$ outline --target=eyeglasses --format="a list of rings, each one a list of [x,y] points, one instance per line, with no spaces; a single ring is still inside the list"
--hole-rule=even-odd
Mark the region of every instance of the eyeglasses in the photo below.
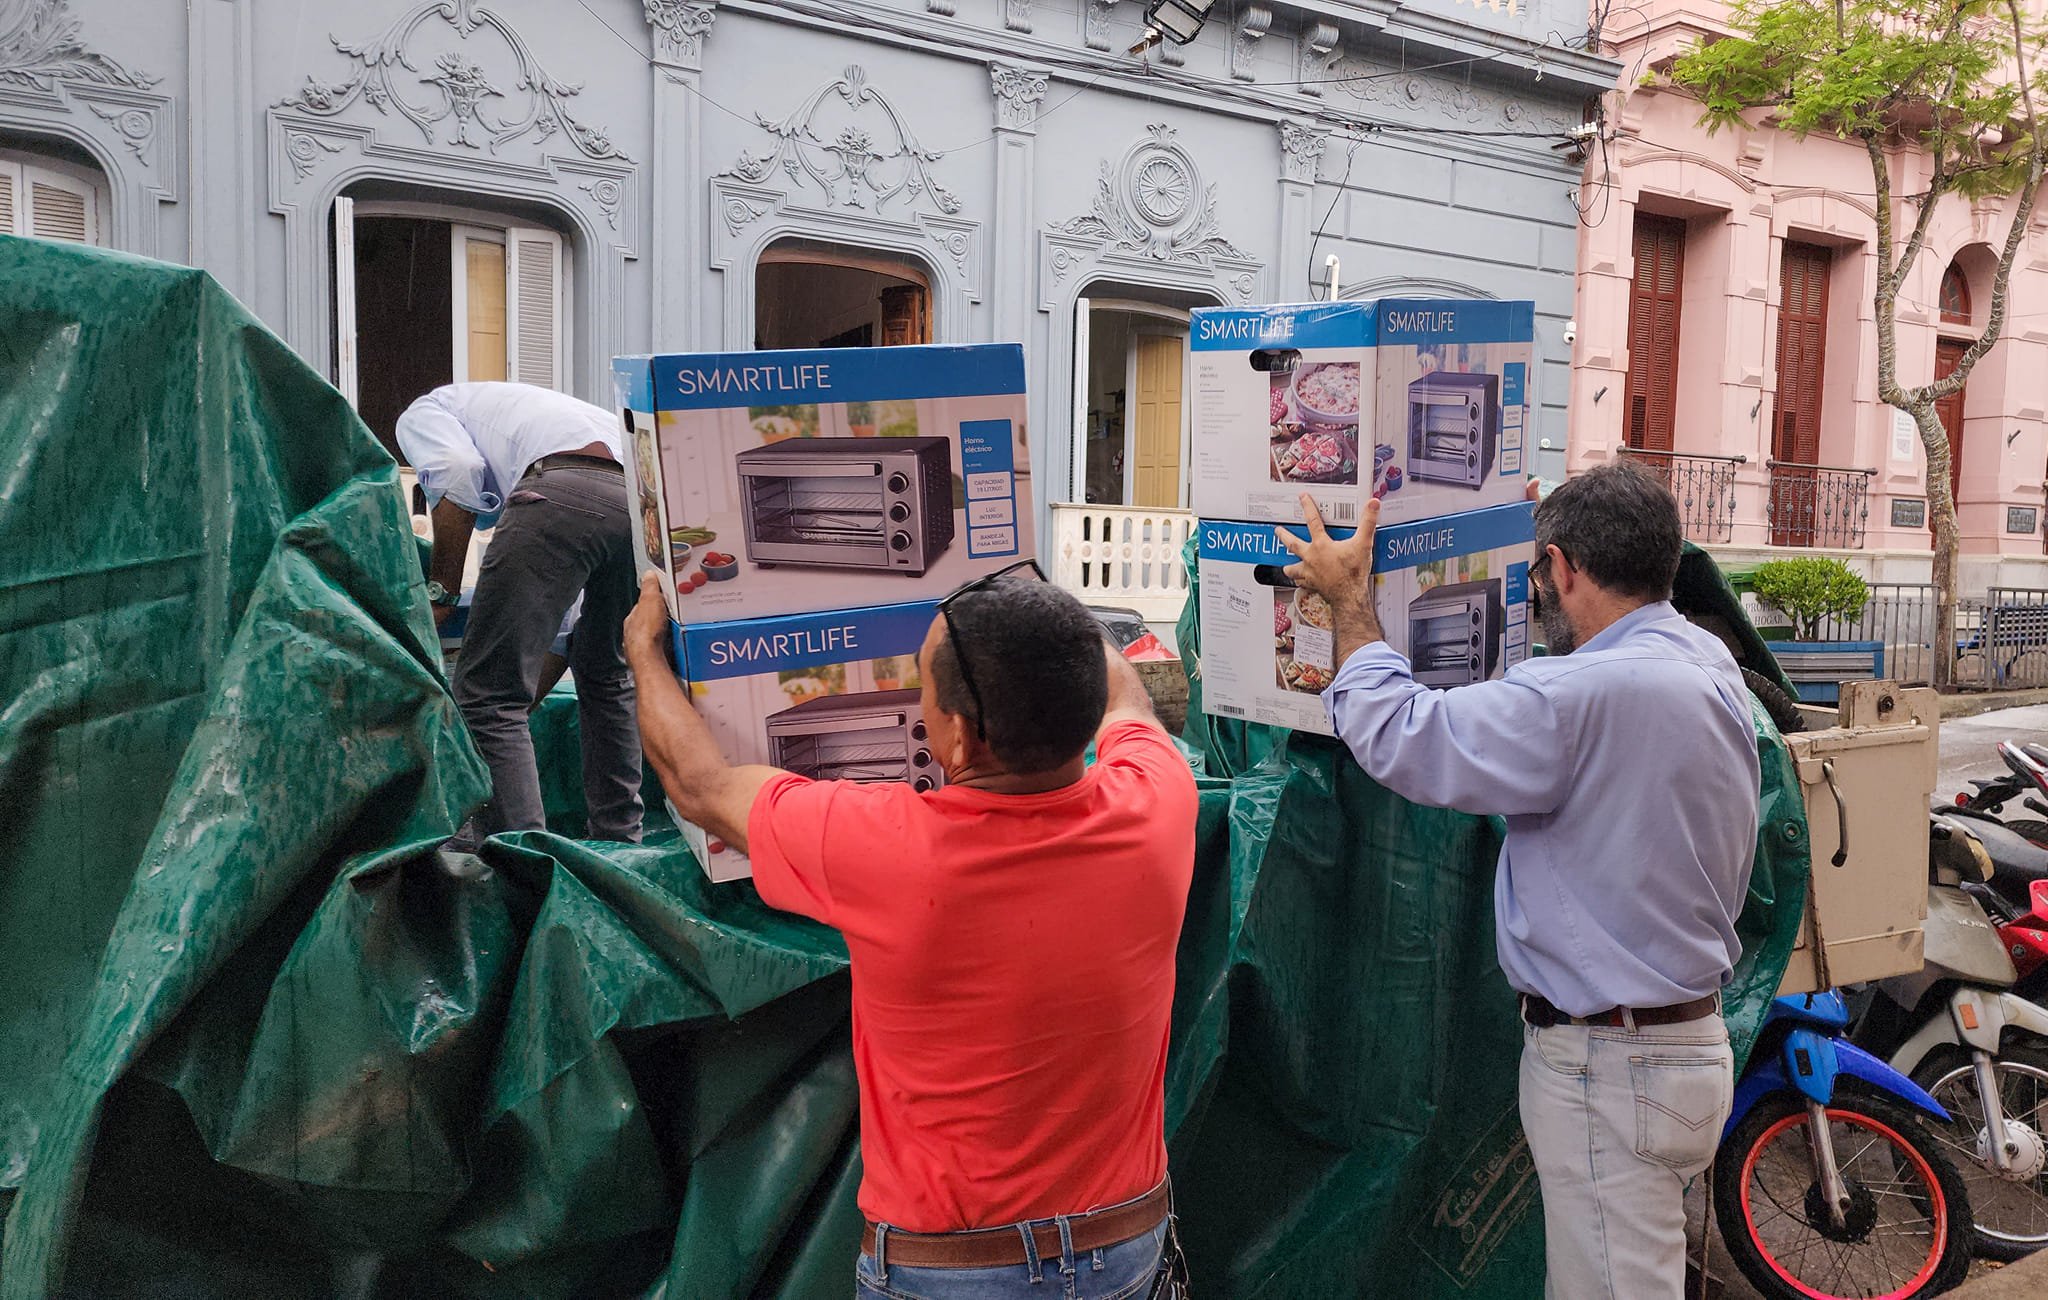
[[[1547,579],[1551,561],[1551,550],[1546,546],[1542,553],[1528,568],[1530,613],[1539,619],[1542,615],[1543,601],[1538,578]],[[1569,556],[1565,555],[1566,562],[1570,562]],[[1558,553],[1563,554],[1561,546]]]
[[[974,723],[978,739],[986,743],[983,701],[969,666],[965,651],[952,616],[952,608],[956,602],[970,593],[990,587],[1000,580],[1028,572],[1041,582],[1048,580],[1036,560],[1026,559],[970,581],[957,588],[938,603],[938,610],[946,624],[948,639],[953,648],[955,661],[975,709]]]

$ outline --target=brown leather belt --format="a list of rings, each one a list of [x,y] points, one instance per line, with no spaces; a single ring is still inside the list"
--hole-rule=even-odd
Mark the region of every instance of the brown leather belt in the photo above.
[[[936,1234],[887,1231],[885,1265],[919,1268],[990,1268],[1027,1263],[1021,1225]],[[1067,1218],[1072,1248],[1077,1254],[1122,1244],[1154,1228],[1169,1213],[1170,1199],[1167,1182],[1161,1184],[1137,1199],[1087,1214]],[[1055,1222],[1043,1221],[1029,1226],[1040,1258],[1056,1260],[1063,1254],[1060,1233]],[[862,1254],[876,1254],[877,1226],[869,1221],[862,1236]]]
[[[1568,1016],[1540,995],[1523,994],[1521,998],[1522,1015],[1526,1022],[1538,1028],[1547,1028],[1563,1025],[1605,1027],[1656,1026],[1682,1023],[1703,1018],[1719,1011],[1720,999],[1717,993],[1670,1006],[1643,1008],[1612,1008],[1582,1017]]]
[[[576,468],[605,470],[623,473],[623,465],[608,456],[589,455],[580,453],[557,453],[539,458],[530,465],[528,473],[543,470]]]

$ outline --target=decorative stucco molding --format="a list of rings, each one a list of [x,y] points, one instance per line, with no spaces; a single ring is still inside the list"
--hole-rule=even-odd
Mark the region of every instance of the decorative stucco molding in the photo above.
[[[1232,40],[1229,49],[1230,75],[1237,80],[1252,81],[1256,78],[1252,62],[1254,48],[1270,29],[1273,19],[1273,12],[1267,5],[1252,3],[1242,8],[1234,25]]]
[[[1035,128],[1040,105],[1044,100],[1050,81],[1045,73],[992,63],[990,71],[995,102],[998,129],[1028,131]]]
[[[1283,180],[1313,185],[1317,179],[1319,164],[1331,132],[1326,129],[1284,119],[1278,126],[1282,150]]]
[[[1689,151],[1663,149],[1638,152],[1633,150],[1625,151],[1621,161],[1622,168],[1629,169],[1663,163],[1680,163],[1703,169],[1729,181],[1746,194],[1756,191],[1756,183],[1714,159]]]
[[[712,215],[710,263],[722,275],[726,337],[751,337],[756,265],[765,247],[782,238],[804,238],[899,253],[929,266],[943,333],[960,330],[986,279],[984,223],[962,213],[962,201],[934,175],[945,155],[922,146],[889,97],[870,83],[863,68],[851,65],[837,78],[810,93],[785,117],[754,114],[759,127],[773,137],[773,148],[761,154],[747,149],[709,182]],[[1043,74],[992,66],[990,84],[1001,114],[1008,84],[1018,96],[1018,110],[1036,114],[1033,85]]]
[[[12,82],[46,92],[54,91],[58,81],[127,87],[144,91],[158,83],[159,77],[128,68],[108,56],[89,49],[78,38],[82,23],[69,15],[68,0],[26,0],[25,4],[0,6],[0,18],[10,9],[18,9],[11,31],[0,31],[0,83]]]
[[[1084,0],[1083,31],[1084,42],[1088,48],[1103,51],[1113,49],[1109,31],[1111,14],[1118,0]]]
[[[1003,0],[1004,25],[1007,30],[1022,33],[1029,33],[1032,29],[1032,0]]]
[[[526,39],[502,17],[473,0],[426,0],[413,6],[376,36],[354,44],[330,36],[338,52],[355,65],[347,79],[333,84],[308,73],[302,90],[275,106],[316,119],[337,119],[364,104],[383,117],[393,113],[414,124],[429,147],[460,147],[498,155],[505,146],[524,140],[542,148],[558,130],[587,159],[631,161],[612,144],[607,134],[572,115],[566,107],[582,86],[558,80],[541,67]],[[433,87],[436,95],[425,104],[412,98],[421,84]]]
[[[959,212],[960,199],[935,179],[930,170],[944,154],[921,147],[889,100],[868,83],[865,71],[855,64],[808,96],[792,113],[777,121],[757,114],[756,123],[776,138],[773,150],[760,156],[744,149],[724,175],[750,185],[767,183],[779,172],[800,184],[814,184],[828,204],[861,210],[871,204],[878,215],[899,196],[912,208],[922,201],[946,216]]]
[[[1193,155],[1178,141],[1175,128],[1157,122],[1117,160],[1103,159],[1091,212],[1050,224],[1040,235],[1041,310],[1054,310],[1054,294],[1068,277],[1085,267],[1120,268],[1138,272],[1133,278],[1145,282],[1188,284],[1217,290],[1226,300],[1251,301],[1264,265],[1220,233],[1215,185],[1205,184]],[[1156,271],[1174,272],[1161,280]]]
[[[1217,227],[1215,185],[1204,185],[1192,155],[1177,140],[1178,130],[1162,122],[1147,126],[1147,138],[1132,146],[1118,163],[1102,160],[1093,212],[1054,224],[1053,232],[1096,240],[1112,250],[1142,255],[1157,261],[1182,261],[1206,265],[1218,258],[1242,260],[1248,256],[1222,236]]]
[[[174,100],[151,90],[161,79],[90,48],[81,38],[82,23],[71,15],[66,0],[0,0],[0,125],[64,139],[87,152],[106,175],[114,205],[106,236],[116,247],[151,255],[159,252],[161,232],[155,205],[181,199],[180,155]]]
[[[1566,133],[1580,124],[1575,118],[1555,106],[1530,104],[1490,88],[1469,86],[1461,79],[1451,79],[1415,72],[1357,57],[1337,59],[1328,74],[1328,92],[1362,101],[1388,113],[1436,123],[1447,121],[1469,126]]]
[[[715,4],[700,0],[643,0],[643,15],[653,34],[656,62],[672,64],[690,70],[701,70],[703,47],[716,17]]]
[[[1338,52],[1339,30],[1334,24],[1314,22],[1305,25],[1301,34],[1297,75],[1302,93],[1320,97],[1323,93],[1321,81],[1329,76],[1342,57]]]

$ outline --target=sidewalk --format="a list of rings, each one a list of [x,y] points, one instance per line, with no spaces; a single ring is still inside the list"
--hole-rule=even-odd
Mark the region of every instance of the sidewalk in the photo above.
[[[2048,687],[2022,690],[1965,692],[1942,695],[1940,699],[1941,717],[1945,720],[1971,717],[2001,710],[2048,704]],[[1799,706],[1808,719],[1808,727],[1834,726],[1836,711],[1832,705],[1803,704]]]
[[[1987,1272],[1949,1293],[1956,1300],[2037,1300],[2048,1293],[2048,1250],[2011,1265]]]

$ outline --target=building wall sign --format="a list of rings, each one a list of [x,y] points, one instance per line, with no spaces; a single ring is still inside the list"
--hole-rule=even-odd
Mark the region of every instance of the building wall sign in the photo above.
[[[2021,535],[2030,535],[2038,531],[2038,507],[2014,507],[2008,506],[2006,513],[2006,523],[2005,530],[2008,534]]]
[[[1890,503],[1890,526],[1895,529],[1918,529],[1927,527],[1927,501],[1923,498],[1908,498],[1894,497]]]

